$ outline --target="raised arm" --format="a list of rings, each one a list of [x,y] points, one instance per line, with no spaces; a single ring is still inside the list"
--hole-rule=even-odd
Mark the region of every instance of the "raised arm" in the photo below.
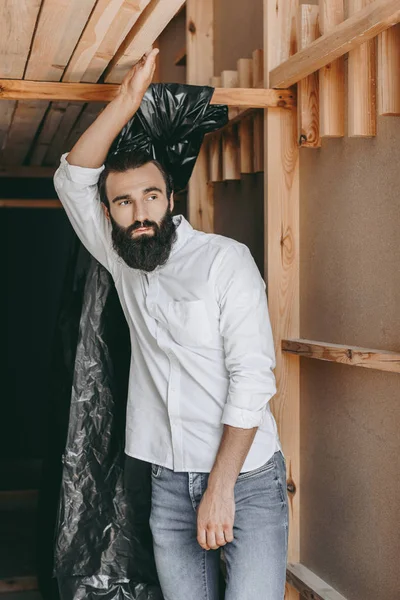
[[[84,132],[68,155],[67,160],[69,164],[87,168],[97,168],[102,167],[112,143],[121,130],[137,111],[144,95],[152,80],[155,68],[155,62],[159,49],[153,49],[150,53],[142,58],[126,75],[121,85],[119,93],[105,108],[90,127]]]

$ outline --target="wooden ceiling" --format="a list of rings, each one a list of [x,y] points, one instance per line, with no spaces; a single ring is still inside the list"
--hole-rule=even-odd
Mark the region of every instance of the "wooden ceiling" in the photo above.
[[[170,21],[185,4],[185,0],[1,0],[0,5],[0,78],[59,82],[120,83],[128,70],[153,44]],[[13,167],[23,165],[47,167],[57,165],[62,153],[70,150],[80,135],[93,121],[105,104],[91,103],[0,100],[0,168]]]

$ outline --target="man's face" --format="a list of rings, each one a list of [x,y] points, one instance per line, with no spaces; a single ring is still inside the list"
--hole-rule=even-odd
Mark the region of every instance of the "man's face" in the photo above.
[[[154,236],[154,227],[141,228],[141,226],[146,220],[160,225],[168,209],[168,199],[166,193],[166,185],[160,170],[152,163],[148,163],[136,169],[131,169],[122,173],[110,173],[107,178],[106,185],[106,191],[110,207],[109,213],[116,224],[127,229],[132,225],[136,225],[131,234],[133,239],[143,236]],[[172,195],[170,208],[172,213],[174,204]]]
[[[167,261],[171,251],[176,235],[175,226],[172,219],[173,197],[168,201],[165,181],[158,167],[151,162],[138,168],[121,173],[109,173],[106,182],[106,191],[111,209],[105,208],[106,215],[112,223],[112,237],[114,249],[129,267],[150,272]]]

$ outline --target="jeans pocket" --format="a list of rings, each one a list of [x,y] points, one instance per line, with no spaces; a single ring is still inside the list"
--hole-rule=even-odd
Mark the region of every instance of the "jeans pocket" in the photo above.
[[[258,468],[251,471],[245,472],[238,475],[237,481],[241,481],[245,479],[249,479],[255,477],[268,471],[274,469],[275,465],[275,464],[274,454],[265,464]]]
[[[163,468],[161,465],[153,464],[152,465],[152,476],[156,478],[159,478],[161,474]]]

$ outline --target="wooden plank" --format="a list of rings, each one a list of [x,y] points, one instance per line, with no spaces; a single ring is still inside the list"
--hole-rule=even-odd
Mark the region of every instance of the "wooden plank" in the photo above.
[[[254,169],[254,151],[253,128],[253,118],[249,116],[243,119],[238,126],[240,149],[240,167],[241,173],[253,173]],[[253,88],[253,63],[252,59],[239,59],[237,65],[239,84],[240,88]]]
[[[0,4],[0,21],[1,25],[0,48],[0,78],[22,78],[24,73],[29,52],[32,38],[41,3],[41,0],[3,0]]]
[[[16,107],[16,101],[5,100],[5,101],[0,102],[0,152],[6,144],[7,138],[7,134],[9,129],[12,122],[13,115]]]
[[[22,208],[27,209],[38,209],[36,208],[47,209],[62,208],[62,205],[59,200],[43,199],[0,199],[0,208],[7,208],[20,209]]]
[[[209,163],[209,172],[208,181],[213,182],[222,182],[222,136],[220,132],[216,132],[208,135],[207,147]],[[210,80],[210,85],[215,88],[217,87],[221,87],[221,76],[213,76]]]
[[[100,0],[96,5],[70,60],[62,79],[65,82],[97,82],[118,50],[127,35],[138,19],[140,15],[149,3],[150,0],[111,0]]]
[[[321,137],[342,137],[344,134],[344,101],[345,97],[344,80],[344,57],[341,57],[323,67],[319,72],[320,123],[320,133]],[[326,34],[335,29],[335,27],[344,20],[344,0],[319,0],[320,27],[322,34]]]
[[[29,163],[31,165],[40,166],[42,163],[46,155],[63,118],[67,107],[69,103],[63,102],[53,102],[50,106],[44,120],[43,126],[36,140]]]
[[[186,46],[183,46],[177,53],[174,60],[174,65],[177,66],[186,66],[187,57],[187,53]]]
[[[43,160],[43,164],[46,166],[58,165],[60,160],[61,154],[66,151],[66,142],[85,107],[85,104],[79,104],[69,103],[65,111],[59,126]]]
[[[378,38],[378,109],[380,115],[391,116],[395,116],[400,115],[400,24],[397,24],[379,35]]]
[[[32,100],[94,102],[110,102],[118,93],[120,86],[108,84],[41,82],[20,80],[9,80],[1,79],[0,84],[0,100]],[[292,107],[296,105],[296,94],[295,89],[283,90],[266,89],[224,88],[216,88],[210,104],[225,104],[229,106],[262,108],[273,107]]]
[[[42,5],[24,78],[28,80],[55,81],[60,81],[77,43],[87,22],[96,0],[70,0],[60,5],[59,0],[43,0]]]
[[[298,132],[300,143],[302,147],[313,148],[321,146],[321,139],[319,133],[319,81],[318,72],[309,75],[307,78],[298,82]],[[300,50],[306,47],[319,37],[319,7],[315,5],[308,5],[304,4],[299,7],[297,26],[297,35],[298,49]]]
[[[253,173],[263,172],[264,168],[264,116],[263,112],[259,111],[253,116],[253,135],[254,151],[253,156],[254,160],[253,169]],[[264,88],[264,53],[262,49],[258,49],[253,52],[252,58],[253,62],[253,86],[256,88]]]
[[[25,577],[14,577],[10,578],[0,579],[0,593],[8,593],[22,591],[32,591],[38,589],[37,577],[27,576]]]
[[[111,61],[105,72],[104,80],[108,83],[120,83],[125,75],[129,70],[151,47],[154,42],[158,37],[184,3],[186,0],[158,0],[158,2],[150,2],[143,11],[129,33],[114,57]]]
[[[89,127],[93,123],[104,107],[104,104],[91,103],[87,105],[82,111],[79,116],[79,117],[65,143],[66,151],[70,151],[75,144],[82,135]]]
[[[400,21],[400,10],[398,0],[376,0],[341,23],[328,33],[323,35],[305,49],[297,53],[288,59],[280,62],[270,71],[269,86],[273,88],[288,88],[307,76],[381,33]]]
[[[300,242],[299,208],[300,202],[299,179],[299,153],[297,141],[297,116],[295,111],[270,108],[265,113],[265,178],[264,208],[265,222],[264,231],[266,278],[268,289],[269,309],[275,344],[277,393],[270,402],[286,459],[289,518],[288,562],[298,563],[300,559],[300,409],[300,361],[298,357],[284,354],[281,348],[282,339],[300,336],[300,279],[299,256]],[[289,58],[296,47],[295,25],[299,2],[295,0],[264,0],[264,86],[270,87],[270,72],[283,61]],[[299,600],[299,593],[291,586],[286,586],[285,600]]]
[[[51,167],[41,167],[19,166],[16,167],[0,165],[0,178],[17,178],[15,179],[24,178],[53,178],[55,171],[55,169]]]
[[[348,62],[348,137],[370,137],[376,135],[376,42],[377,40],[373,39],[353,50],[349,53]],[[372,0],[349,0],[348,7],[349,15],[356,13],[359,10],[370,4]]]
[[[231,180],[240,180],[241,176],[240,167],[240,152],[238,132],[238,128],[234,126],[226,129],[222,132],[222,177],[224,181]],[[238,71],[229,70],[221,72],[221,83],[222,87],[230,88],[236,88],[239,84]],[[237,107],[229,110],[229,118],[235,117],[238,113]]]
[[[353,346],[347,346],[322,342],[300,339],[286,339],[282,341],[282,350],[285,352],[309,358],[332,362],[336,362],[348,365],[398,373],[400,373],[400,352],[394,352],[371,349]]]
[[[187,0],[186,7],[186,26],[188,31],[187,40],[187,66],[186,71],[187,83],[197,85],[208,85],[214,73],[214,0],[204,0],[200,3],[196,0]],[[209,181],[208,172],[208,151],[204,144],[198,158],[189,184],[188,207],[189,220],[194,228],[210,233],[214,231],[214,185]]]
[[[323,580],[301,563],[288,563],[286,578],[289,584],[299,592],[304,600],[346,600],[346,598],[339,593]]]
[[[23,163],[29,151],[32,142],[47,109],[48,103],[37,101],[28,101],[24,102],[18,102],[13,118],[12,124],[8,132],[6,145],[0,153],[0,162],[4,165],[18,165]]]

